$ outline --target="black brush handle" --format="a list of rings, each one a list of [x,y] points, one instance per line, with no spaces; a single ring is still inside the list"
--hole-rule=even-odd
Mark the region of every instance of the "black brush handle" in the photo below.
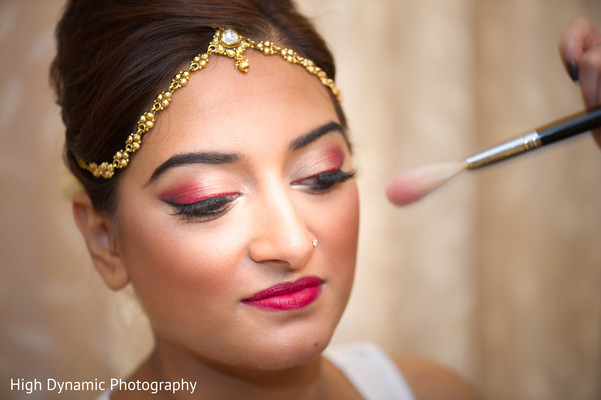
[[[586,132],[601,127],[601,108],[597,108],[588,111],[575,114],[536,129],[543,146],[549,144],[569,138],[578,134]]]

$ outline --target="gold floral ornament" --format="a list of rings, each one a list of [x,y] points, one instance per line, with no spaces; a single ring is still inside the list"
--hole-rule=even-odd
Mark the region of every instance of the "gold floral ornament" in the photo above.
[[[294,50],[280,47],[269,41],[256,42],[239,34],[231,29],[218,28],[213,37],[206,52],[195,57],[186,71],[181,71],[173,78],[168,90],[160,93],[154,101],[151,110],[144,113],[139,117],[136,131],[130,134],[125,143],[125,148],[118,151],[114,156],[112,162],[94,163],[87,163],[80,158],[76,156],[77,163],[80,167],[89,171],[96,177],[102,177],[106,179],[113,177],[115,169],[125,168],[129,164],[131,154],[140,149],[143,134],[152,129],[155,123],[157,114],[168,107],[176,90],[187,85],[192,72],[205,68],[212,54],[216,54],[226,56],[235,60],[235,68],[246,73],[250,67],[249,61],[243,54],[249,48],[258,50],[267,55],[279,55],[288,63],[301,65],[310,73],[318,77],[323,85],[329,88],[336,98],[341,101],[341,94],[333,80],[329,78],[325,72],[312,61],[297,54]]]

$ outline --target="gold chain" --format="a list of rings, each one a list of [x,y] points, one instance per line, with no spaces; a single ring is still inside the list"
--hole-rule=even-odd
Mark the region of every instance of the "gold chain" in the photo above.
[[[113,177],[115,169],[125,168],[129,164],[131,154],[140,149],[143,134],[154,128],[157,113],[167,108],[172,100],[173,93],[178,89],[187,85],[191,73],[205,68],[211,54],[218,54],[234,59],[236,68],[243,72],[247,72],[250,66],[248,59],[243,55],[247,48],[257,49],[266,55],[274,55],[278,54],[288,63],[301,65],[310,73],[317,76],[322,84],[330,89],[339,102],[342,96],[333,80],[328,78],[327,74],[312,61],[297,54],[294,50],[280,47],[269,41],[256,42],[240,35],[230,29],[218,28],[210,43],[207,52],[198,55],[192,60],[188,69],[180,72],[174,76],[168,90],[160,93],[154,101],[151,110],[144,113],[139,117],[136,132],[129,134],[125,144],[125,148],[116,152],[111,163],[105,162],[100,164],[88,163],[76,156],[77,163],[80,167],[89,171],[96,177],[102,177],[106,179]]]

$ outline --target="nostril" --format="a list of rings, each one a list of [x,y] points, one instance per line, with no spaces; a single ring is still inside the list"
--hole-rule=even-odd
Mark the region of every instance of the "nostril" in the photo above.
[[[279,234],[272,231],[271,234],[266,234],[255,238],[249,247],[249,254],[252,260],[257,263],[266,263],[282,265],[286,265],[286,268],[295,269],[302,268],[308,261],[318,243],[317,239],[311,239],[305,235],[302,237],[292,237],[288,235]]]

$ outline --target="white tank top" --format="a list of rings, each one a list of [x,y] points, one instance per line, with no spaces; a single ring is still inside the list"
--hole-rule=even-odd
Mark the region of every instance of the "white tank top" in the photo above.
[[[358,342],[330,349],[325,352],[325,356],[343,373],[365,400],[415,400],[408,384],[394,362],[377,345],[366,342]]]

